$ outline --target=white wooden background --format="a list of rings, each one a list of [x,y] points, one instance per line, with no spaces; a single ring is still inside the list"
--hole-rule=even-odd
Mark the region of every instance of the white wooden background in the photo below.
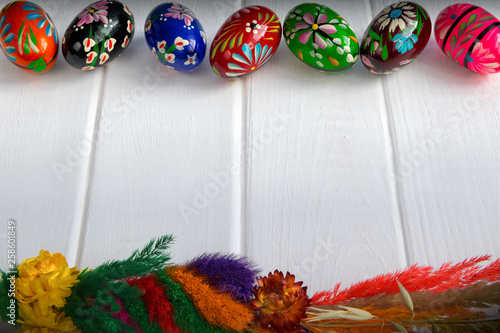
[[[186,74],[170,72],[155,60],[146,46],[143,30],[146,15],[161,1],[127,1],[136,19],[136,34],[128,51],[106,68],[86,74],[72,69],[61,56],[51,71],[38,77],[19,71],[2,56],[0,60],[0,209],[1,269],[7,269],[7,220],[16,219],[18,260],[38,255],[40,248],[65,254],[71,266],[93,267],[111,258],[122,259],[157,235],[172,233],[178,237],[172,251],[174,262],[183,262],[204,252],[236,252],[253,258],[265,274],[275,269],[293,272],[309,286],[310,293],[332,287],[336,282],[351,283],[416,263],[436,265],[484,254],[500,255],[500,118],[500,75],[479,75],[458,67],[442,54],[432,36],[428,46],[415,63],[392,76],[374,76],[359,63],[343,74],[323,74],[298,62],[283,42],[272,60],[254,75],[238,81],[226,81],[213,74],[207,58],[197,71]],[[252,4],[262,4],[274,10],[283,22],[288,10],[302,1],[257,0],[253,1],[183,1],[199,16],[210,43],[219,27],[237,9]],[[325,4],[346,17],[360,39],[370,20],[392,0],[341,1],[323,0]],[[87,4],[81,1],[38,0],[55,21],[60,37],[73,17]],[[434,19],[444,7],[456,1],[418,0]],[[475,0],[478,4],[500,18],[500,0]]]

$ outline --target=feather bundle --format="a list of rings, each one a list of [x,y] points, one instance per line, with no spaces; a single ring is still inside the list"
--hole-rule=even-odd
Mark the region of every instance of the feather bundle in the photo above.
[[[198,311],[207,322],[211,325],[238,332],[243,332],[251,325],[254,315],[248,306],[236,301],[228,294],[224,294],[209,285],[204,277],[195,274],[182,265],[177,267],[166,267],[166,274],[170,276],[174,282],[179,283],[185,292],[189,294]]]
[[[36,332],[47,331],[65,333],[75,332],[144,333],[230,333],[242,332],[263,333],[393,332],[500,332],[500,259],[484,265],[490,256],[475,257],[456,264],[446,263],[437,269],[416,265],[398,272],[378,276],[342,290],[339,283],[333,289],[317,293],[310,299],[306,288],[289,271],[285,276],[280,270],[257,279],[255,266],[248,259],[228,254],[204,254],[183,266],[169,265],[170,255],[165,252],[174,238],[168,235],[151,241],[141,250],[135,251],[128,259],[109,261],[92,270],[69,268],[63,255],[42,251],[38,257],[25,260],[18,268],[19,274],[12,277],[26,280],[16,290],[15,300],[8,296],[12,287],[10,276],[0,270],[0,317],[4,322],[14,317],[22,332]],[[50,302],[47,292],[57,298]],[[50,279],[52,285],[42,284]],[[14,308],[7,308],[14,301]]]
[[[403,284],[409,292],[423,291],[434,292],[442,292],[454,288],[464,288],[476,282],[483,281],[491,282],[500,280],[500,260],[496,260],[486,267],[481,269],[479,263],[489,260],[492,256],[482,256],[466,260],[461,263],[454,265],[450,263],[446,263],[436,270],[432,267],[414,265],[409,268],[404,270],[378,276],[372,279],[357,283],[347,289],[340,291],[340,282],[331,290],[316,293],[312,298],[312,305],[332,305],[341,303],[352,299],[368,297],[374,296],[381,293],[399,293],[399,288],[396,280]]]
[[[168,295],[167,294],[169,300],[173,306],[174,310],[175,324],[184,332],[209,333],[228,333],[229,331],[216,327],[211,326],[199,313],[189,295],[185,293],[180,285],[176,283],[168,276],[163,274],[159,276],[161,282],[166,288]]]
[[[496,260],[485,267],[481,268],[480,263],[490,258],[489,255],[470,259],[455,265],[448,263],[435,270],[431,267],[414,266],[400,272],[382,275],[354,285],[347,289],[340,291],[339,284],[332,290],[318,293],[313,296],[313,306],[309,307],[308,316],[302,323],[310,332],[400,332],[413,331],[416,327],[428,329],[432,332],[472,332],[492,332],[500,330],[500,260]]]

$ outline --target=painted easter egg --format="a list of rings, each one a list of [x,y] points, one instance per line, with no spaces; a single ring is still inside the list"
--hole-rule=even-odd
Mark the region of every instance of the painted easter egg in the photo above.
[[[281,24],[277,15],[271,10],[263,6],[251,6],[240,9],[227,19],[218,31],[212,43],[210,53],[210,60],[213,70],[220,76],[228,79],[246,76],[254,72],[265,64],[275,53],[278,48],[281,37]]]
[[[0,45],[4,53],[11,62],[22,70],[33,73],[42,73],[47,71],[55,64],[58,54],[58,37],[56,29],[48,14],[39,6],[33,3],[25,1],[14,1],[4,6],[0,13]]]
[[[195,70],[202,62],[205,56],[206,50],[206,38],[205,33],[201,24],[194,13],[189,8],[177,3],[164,3],[154,8],[149,14],[146,20],[145,29],[145,35],[147,44],[152,53],[161,63],[169,68],[177,71],[186,72]]]
[[[134,18],[128,7],[122,3],[117,1],[99,1],[88,6],[84,9],[73,19],[65,33],[62,43],[62,53],[67,62],[73,67],[80,70],[92,70],[98,67],[106,65],[110,63],[125,51],[130,44],[134,34]]]
[[[358,58],[359,50],[358,40],[354,32],[344,18],[334,11],[326,6],[314,3],[305,3],[292,8],[289,12],[284,22],[283,32],[286,43],[291,52],[303,62],[319,70],[329,72],[338,72],[346,70],[352,67]]]
[[[409,64],[423,51],[429,40],[432,29],[432,23],[428,13],[424,8],[417,4],[412,2],[397,2],[385,8],[373,19],[365,32],[361,45],[361,49],[360,53],[362,62],[367,69],[376,74],[388,74],[396,71]]]
[[[471,4],[466,4],[462,3],[449,6],[442,10],[436,19],[435,26],[435,37],[438,44],[442,51],[451,59],[460,65],[472,71],[480,73],[496,73],[500,72],[500,21],[485,9]]]

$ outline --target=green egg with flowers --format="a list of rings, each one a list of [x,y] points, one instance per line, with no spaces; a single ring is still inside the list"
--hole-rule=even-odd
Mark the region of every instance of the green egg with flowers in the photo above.
[[[342,72],[352,67],[357,60],[359,55],[359,47],[358,40],[353,30],[344,18],[336,12],[328,7],[320,4],[312,3],[305,3],[292,8],[289,12],[284,22],[283,34],[287,45],[291,52],[303,62],[319,70],[327,72]]]

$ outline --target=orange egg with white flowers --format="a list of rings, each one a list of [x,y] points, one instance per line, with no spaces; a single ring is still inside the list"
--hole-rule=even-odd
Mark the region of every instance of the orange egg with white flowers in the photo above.
[[[7,58],[15,65],[19,68],[25,71],[36,74],[48,71],[55,63],[57,59],[59,42],[56,29],[48,14],[39,6],[33,3],[26,1],[14,1],[4,6],[0,12],[0,45]]]

